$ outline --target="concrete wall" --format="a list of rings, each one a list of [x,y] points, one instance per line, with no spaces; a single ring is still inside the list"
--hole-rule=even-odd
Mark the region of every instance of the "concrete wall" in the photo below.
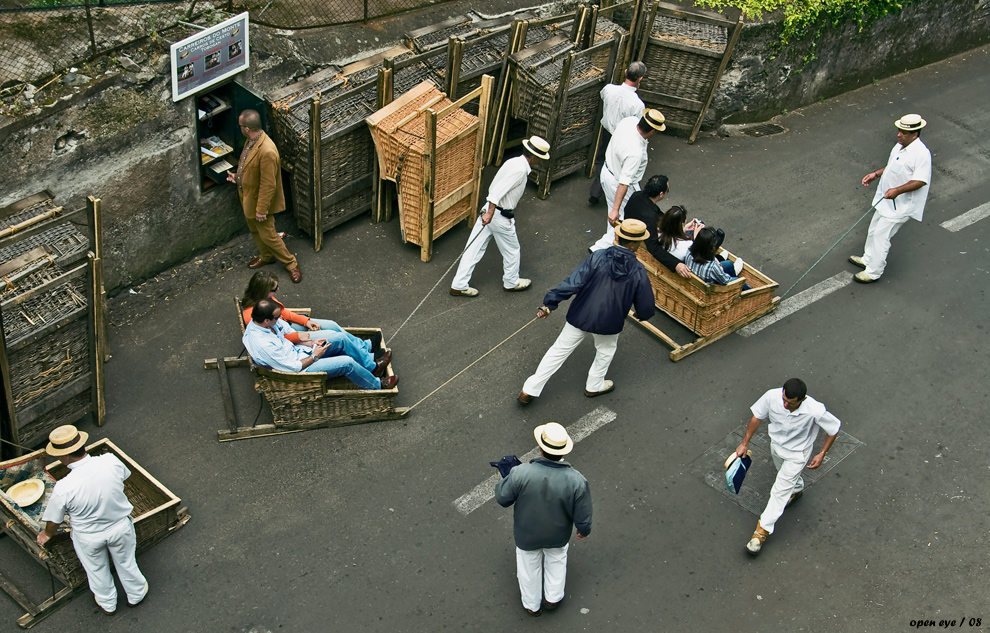
[[[709,125],[763,121],[786,110],[791,110],[869,84],[874,80],[887,77],[943,59],[990,42],[990,0],[914,0],[899,12],[882,18],[860,33],[855,25],[828,27],[813,49],[818,58],[805,65],[802,59],[810,49],[807,42],[797,42],[781,51],[774,51],[772,44],[779,40],[781,30],[780,15],[769,15],[761,22],[747,23],[706,118]]]

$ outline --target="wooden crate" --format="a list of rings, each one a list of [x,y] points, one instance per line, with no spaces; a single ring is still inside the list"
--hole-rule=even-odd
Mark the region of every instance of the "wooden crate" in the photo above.
[[[6,282],[0,290],[0,371],[4,380],[0,396],[0,438],[4,439],[3,455],[10,458],[44,442],[52,429],[92,413],[97,424],[101,424],[105,413],[103,363],[109,355],[105,325],[106,297],[103,286],[99,200],[90,197],[87,208],[68,213],[54,204],[54,194],[46,191],[24,199],[0,211],[0,274]]]
[[[10,579],[0,575],[0,585],[29,612],[17,622],[26,629],[62,605],[86,585],[86,575],[74,551],[70,538],[71,526],[65,526],[42,548],[36,542],[37,533],[44,527],[41,518],[56,481],[67,475],[70,470],[58,461],[45,465],[46,454],[43,449],[0,463],[0,516],[3,532],[12,538],[30,556],[65,586],[50,599],[37,605],[25,596]],[[87,446],[87,451],[94,456],[110,453],[115,455],[131,470],[131,475],[124,483],[124,492],[134,508],[132,514],[137,540],[137,551],[141,553],[189,521],[189,514],[179,507],[181,500],[112,442],[108,439],[101,439]],[[46,481],[46,490],[41,501],[22,509],[4,493],[11,485],[29,478],[40,478]]]
[[[492,79],[486,76],[480,87],[454,102],[433,86],[425,82],[412,89],[367,119],[376,146],[380,177],[395,183],[398,190],[399,212],[403,241],[421,246],[421,261],[429,261],[432,256],[433,241],[465,218],[473,225],[479,203],[479,187],[489,99]],[[461,107],[475,99],[480,99],[479,116],[472,116]]]
[[[691,144],[695,139],[742,30],[742,15],[734,22],[718,14],[696,9],[686,9],[679,6],[657,1],[651,5],[644,20],[638,57],[646,63],[648,71],[639,88],[640,97],[648,107],[654,107],[665,113],[667,127],[687,132]]]
[[[748,264],[744,264],[738,279],[726,285],[707,284],[693,274],[686,279],[662,266],[645,248],[639,248],[636,255],[648,272],[657,307],[699,336],[696,340],[681,346],[651,323],[635,321],[672,347],[671,360],[676,361],[714,342],[775,309],[781,300],[773,294],[779,284]],[[736,256],[722,248],[720,255],[735,262]],[[748,282],[750,289],[743,291],[742,286]]]

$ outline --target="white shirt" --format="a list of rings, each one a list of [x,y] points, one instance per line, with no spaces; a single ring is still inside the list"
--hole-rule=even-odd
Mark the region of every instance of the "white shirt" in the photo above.
[[[606,161],[605,165],[618,182],[627,186],[639,183],[645,173],[648,160],[648,140],[639,133],[638,123],[641,116],[623,118],[617,125],[606,150]]]
[[[873,201],[880,215],[886,218],[896,220],[912,218],[921,222],[928,194],[931,177],[931,152],[918,137],[906,147],[896,144],[891,151],[887,165],[879,180],[878,188]],[[899,195],[895,200],[882,199],[888,189],[902,186],[913,179],[926,183],[920,189]]]
[[[791,412],[783,406],[783,388],[774,388],[766,392],[751,408],[753,416],[761,420],[769,419],[768,434],[773,442],[784,449],[799,452],[812,449],[820,427],[830,436],[838,433],[841,423],[835,416],[828,412],[823,404],[808,395],[795,412]]]
[[[528,176],[531,171],[529,162],[525,155],[521,155],[504,162],[496,174],[490,186],[486,200],[503,209],[511,211],[515,209],[524,192]]]
[[[248,322],[242,337],[242,342],[252,359],[260,365],[281,371],[296,372],[302,371],[302,361],[312,355],[311,348],[297,346],[283,337],[292,330],[287,322],[279,318],[271,329],[265,328],[253,321]]]
[[[103,530],[131,514],[133,507],[125,495],[123,483],[132,473],[115,455],[105,454],[96,457],[88,456],[68,466],[70,473],[56,483],[41,520],[58,524],[63,522],[67,513],[74,533],[95,533]]]
[[[603,115],[601,124],[610,134],[614,134],[615,127],[622,119],[633,116],[640,118],[646,106],[637,94],[637,88],[625,83],[621,84],[609,84],[603,87],[600,93],[603,103]]]
[[[670,253],[680,261],[684,261],[693,242],[690,240],[686,240],[674,239],[671,248],[667,250]]]

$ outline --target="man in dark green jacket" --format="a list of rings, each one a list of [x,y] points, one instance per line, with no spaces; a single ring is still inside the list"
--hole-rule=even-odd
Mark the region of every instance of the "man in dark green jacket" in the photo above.
[[[592,504],[589,486],[585,477],[561,458],[572,450],[573,442],[562,425],[553,422],[537,427],[533,432],[543,457],[515,467],[495,486],[495,499],[503,508],[515,505],[513,530],[516,547],[517,573],[523,606],[530,615],[540,616],[544,607],[548,610],[555,609],[564,597],[568,544],[573,526],[577,531],[577,538],[582,541],[590,534],[592,523]]]

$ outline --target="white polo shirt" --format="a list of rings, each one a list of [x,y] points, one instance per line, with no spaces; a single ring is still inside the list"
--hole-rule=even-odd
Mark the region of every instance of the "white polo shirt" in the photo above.
[[[830,436],[838,433],[841,423],[835,416],[828,412],[823,404],[808,395],[795,412],[788,411],[783,404],[783,388],[774,388],[766,392],[751,408],[753,416],[761,420],[769,419],[768,434],[774,443],[785,449],[797,452],[803,452],[812,448],[820,428]]]
[[[489,188],[488,195],[486,201],[494,204],[498,207],[511,211],[515,209],[525,190],[527,179],[531,171],[531,167],[525,155],[520,155],[504,162],[497,172]]]
[[[633,116],[641,117],[645,107],[644,103],[638,96],[636,87],[623,83],[621,84],[609,84],[603,87],[600,93],[603,103],[603,117],[600,123],[610,134],[614,134],[615,127],[622,119]]]
[[[132,473],[115,455],[105,454],[96,457],[88,456],[68,466],[70,473],[56,483],[41,520],[58,524],[63,522],[66,514],[70,517],[72,531],[83,534],[102,531],[131,514],[133,507],[125,495],[123,483]]]
[[[896,144],[891,151],[887,164],[881,176],[873,202],[881,216],[894,220],[912,218],[921,222],[928,195],[932,172],[931,152],[918,137],[906,147]],[[888,189],[902,186],[912,180],[924,182],[924,186],[916,190],[902,194],[893,200],[882,199]]]
[[[642,179],[646,170],[648,159],[648,140],[641,135],[637,125],[641,116],[623,118],[617,125],[606,150],[606,166],[610,172],[620,184],[631,185],[638,184]]]

